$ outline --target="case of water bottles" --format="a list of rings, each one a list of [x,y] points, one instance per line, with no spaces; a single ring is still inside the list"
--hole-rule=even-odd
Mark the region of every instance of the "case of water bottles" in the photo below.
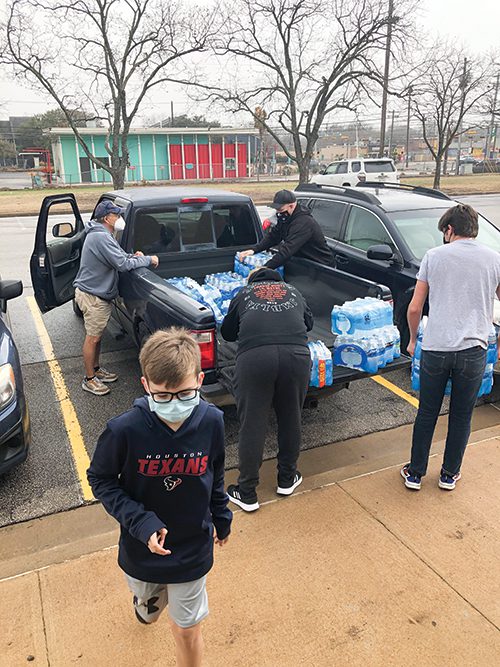
[[[217,324],[221,324],[228,311],[231,299],[236,295],[239,290],[246,285],[246,279],[239,275],[232,272],[225,272],[223,273],[210,274],[205,277],[204,285],[201,285],[193,279],[188,277],[178,277],[166,279],[167,282],[194,299],[199,303],[212,309]]]
[[[255,269],[263,266],[273,257],[272,253],[266,252],[261,252],[241,258],[240,253],[236,253],[234,261],[234,271],[238,274],[246,278],[247,278],[250,272]],[[284,271],[283,267],[279,267],[276,269],[284,278]]]
[[[493,325],[488,338],[488,343],[486,359],[486,364],[480,388],[478,393],[478,397],[491,393],[493,386],[493,369],[497,359],[497,334]],[[422,346],[423,334],[428,321],[425,315],[419,325],[417,333],[417,339],[413,356],[411,377],[412,383],[412,388],[415,392],[420,390],[420,368],[422,353]],[[449,377],[445,389],[445,395],[450,395],[452,388],[452,381]]]
[[[331,316],[332,332],[337,335],[334,345],[334,364],[359,370],[372,374],[377,373],[378,369],[400,357],[400,337],[399,330],[393,325],[393,309],[390,303],[371,297],[346,302],[341,306],[334,306]]]
[[[326,386],[331,386],[333,382],[333,365],[332,354],[323,342],[319,340],[307,342],[309,349],[312,362],[309,386],[319,388]]]

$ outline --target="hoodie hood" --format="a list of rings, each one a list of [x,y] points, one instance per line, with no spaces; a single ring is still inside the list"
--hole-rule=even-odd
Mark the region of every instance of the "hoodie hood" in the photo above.
[[[133,408],[141,410],[144,418],[149,428],[167,428],[169,432],[170,437],[174,439],[185,436],[199,428],[200,423],[206,414],[210,405],[201,398],[199,405],[195,407],[192,413],[175,432],[171,429],[154,413],[150,410],[148,400],[146,396],[134,400]]]
[[[91,220],[85,224],[85,230],[86,234],[95,233],[105,233],[110,234],[109,230],[105,228],[103,224],[95,220]]]
[[[276,270],[265,267],[261,267],[250,276],[248,280],[248,283],[267,281],[277,281],[275,282],[283,281],[281,274]]]

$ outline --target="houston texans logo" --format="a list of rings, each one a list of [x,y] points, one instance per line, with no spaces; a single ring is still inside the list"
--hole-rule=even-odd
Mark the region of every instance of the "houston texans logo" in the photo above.
[[[167,491],[171,491],[175,489],[176,487],[182,483],[182,479],[177,477],[174,477],[168,476],[164,478],[164,484],[166,488]]]

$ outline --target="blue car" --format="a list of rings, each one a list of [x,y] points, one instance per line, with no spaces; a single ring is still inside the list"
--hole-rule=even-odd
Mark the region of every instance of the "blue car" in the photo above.
[[[0,475],[26,460],[31,439],[29,414],[24,392],[19,355],[12,336],[7,310],[7,301],[21,295],[23,291],[22,281],[1,280],[0,277]]]

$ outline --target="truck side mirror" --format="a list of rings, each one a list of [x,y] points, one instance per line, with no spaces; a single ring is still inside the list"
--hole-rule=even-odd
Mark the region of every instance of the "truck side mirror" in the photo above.
[[[52,229],[52,233],[53,237],[58,238],[68,238],[74,235],[74,229],[72,223],[59,223],[54,225]]]

